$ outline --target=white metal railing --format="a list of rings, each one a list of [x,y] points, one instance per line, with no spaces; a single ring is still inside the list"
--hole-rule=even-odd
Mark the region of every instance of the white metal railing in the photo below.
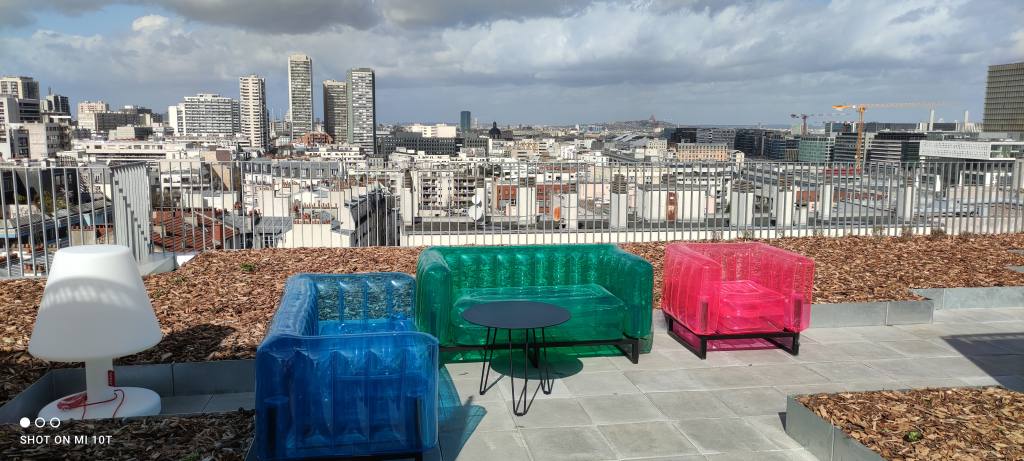
[[[759,238],[794,236],[892,235],[944,232],[948,234],[1021,232],[1022,228],[1022,161],[952,162],[853,165],[836,163],[720,162],[587,164],[576,162],[508,162],[464,161],[409,168],[374,168],[338,161],[247,161],[215,162],[184,160],[101,166],[41,167],[3,166],[0,187],[4,255],[0,275],[15,276],[44,274],[54,251],[62,246],[105,242],[129,245],[141,262],[153,252],[194,253],[211,249],[425,245],[570,243]]]

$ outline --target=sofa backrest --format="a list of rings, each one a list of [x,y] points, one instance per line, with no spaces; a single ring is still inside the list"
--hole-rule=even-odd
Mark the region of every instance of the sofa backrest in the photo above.
[[[574,285],[591,283],[602,284],[606,282],[609,271],[604,261],[606,256],[617,249],[614,245],[589,244],[585,245],[537,245],[470,247],[435,247],[443,256],[452,273],[452,284],[455,289],[474,288]]]
[[[319,334],[320,321],[336,321],[347,332],[371,331],[370,323],[374,321],[397,321],[414,319],[415,293],[415,281],[413,277],[400,273],[362,273],[358,274],[300,274],[289,278],[280,305],[268,332],[268,336],[275,333],[305,336],[315,336]],[[388,330],[387,326],[376,322],[373,326],[372,331]]]

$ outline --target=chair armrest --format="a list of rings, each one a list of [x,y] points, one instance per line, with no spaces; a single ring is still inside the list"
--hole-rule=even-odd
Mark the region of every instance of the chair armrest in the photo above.
[[[606,257],[603,269],[606,273],[604,280],[604,286],[607,290],[625,303],[627,310],[624,317],[623,332],[627,335],[637,338],[645,338],[651,334],[652,313],[653,305],[653,267],[648,261],[641,257],[616,247]]]
[[[416,325],[418,330],[434,335],[443,344],[449,344],[451,340],[449,320],[450,312],[454,304],[451,270],[441,253],[437,250],[427,249],[422,252],[418,260],[416,278]]]
[[[663,311],[684,324],[691,330],[699,334],[709,334],[717,331],[718,309],[719,300],[718,291],[722,278],[722,267],[718,262],[681,244],[667,245],[663,271],[662,307]]]
[[[283,295],[266,334],[265,340],[273,335],[282,334],[289,334],[303,336],[317,335],[319,316],[316,308],[317,296],[317,291],[310,274],[296,274],[287,279]]]
[[[759,284],[777,291],[786,296],[788,309],[784,313],[784,319],[785,327],[793,331],[801,331],[809,325],[812,299],[814,274],[814,260],[808,257],[782,249],[765,245],[760,251],[761,265],[761,270],[756,279]]]

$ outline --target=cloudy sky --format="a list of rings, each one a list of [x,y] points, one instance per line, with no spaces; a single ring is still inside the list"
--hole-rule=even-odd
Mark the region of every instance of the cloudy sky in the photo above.
[[[552,0],[127,0],[0,0],[0,74],[27,74],[73,100],[104,99],[113,105],[140,104],[162,111],[185,95],[208,91],[238,97],[238,76],[254,73],[267,77],[269,108],[279,118],[286,109],[286,55],[300,51],[313,57],[317,114],[322,115],[320,80],[344,77],[347,68],[369,66],[377,71],[378,120],[390,122],[437,121],[457,122],[459,110],[470,109],[481,123],[565,123],[656,118],[679,123],[708,124],[788,123],[790,112],[831,113],[829,105],[848,102],[944,101],[948,104],[936,111],[945,121],[960,120],[965,109],[980,121],[987,65],[1024,60],[1024,7],[1021,0],[832,0],[727,1],[705,0],[624,1]],[[926,119],[926,110],[877,110],[869,119],[909,121]]]

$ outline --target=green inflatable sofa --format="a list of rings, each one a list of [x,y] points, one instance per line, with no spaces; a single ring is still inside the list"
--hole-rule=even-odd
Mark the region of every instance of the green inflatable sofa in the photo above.
[[[466,322],[460,314],[472,306],[486,302],[515,300],[547,302],[565,308],[571,313],[571,319],[564,324],[547,329],[547,345],[551,347],[606,345],[618,347],[634,363],[638,362],[640,351],[649,352],[651,347],[653,269],[648,261],[611,244],[575,244],[569,245],[484,246],[470,247],[430,247],[422,252],[417,263],[416,324],[418,330],[436,336],[443,351],[480,350],[486,342],[486,328]]]

